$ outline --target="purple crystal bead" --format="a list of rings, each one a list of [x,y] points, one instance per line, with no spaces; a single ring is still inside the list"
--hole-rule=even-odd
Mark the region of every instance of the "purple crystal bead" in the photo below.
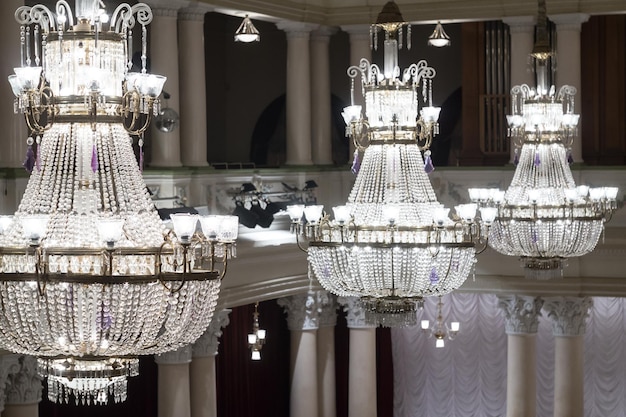
[[[536,167],[540,165],[541,163],[540,157],[538,152],[536,152],[535,155],[534,160],[534,164]]]
[[[91,168],[94,173],[97,172],[98,168],[98,159],[97,150],[95,144],[94,145],[92,149],[91,166]]]
[[[439,281],[439,276],[435,267],[434,266],[431,270],[429,277],[431,285],[437,284]]]
[[[537,244],[539,239],[537,234],[535,230],[533,230],[531,234],[531,238],[532,242],[536,244],[536,242]]]
[[[573,158],[571,151],[568,151],[567,154],[567,160],[568,164],[572,165],[574,161]]]
[[[22,165],[29,173],[32,172],[36,162],[35,158],[35,154],[32,145],[28,145],[26,153],[26,157]]]
[[[517,149],[516,151],[515,149],[514,160],[513,162],[515,166],[517,166],[519,162],[519,157]]]
[[[435,169],[434,164],[433,166],[432,160],[430,156],[427,156],[425,162],[424,169],[427,174],[428,174],[432,173]]]
[[[354,154],[353,161],[351,168],[352,173],[356,175],[357,175],[360,169],[360,162],[358,150],[355,150]]]

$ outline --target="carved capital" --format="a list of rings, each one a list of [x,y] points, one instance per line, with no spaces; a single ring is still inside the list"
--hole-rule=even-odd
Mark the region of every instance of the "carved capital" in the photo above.
[[[337,319],[337,315],[336,311],[338,307],[336,296],[327,291],[317,291],[317,297],[319,305],[319,327],[331,327],[336,326]]]
[[[593,305],[593,300],[589,297],[577,298],[579,297],[557,297],[553,298],[547,298],[543,307],[549,317],[552,321],[553,336],[579,336],[584,335],[586,328],[586,319],[589,315],[589,311]]]
[[[534,33],[536,22],[536,16],[512,16],[510,17],[505,17],[501,20],[509,26],[509,30],[511,34],[520,33],[524,33],[534,37]]]
[[[347,314],[346,319],[348,328],[370,328],[377,327],[367,323],[365,317],[365,310],[359,298],[355,297],[338,297],[338,302],[342,305],[343,309]]]
[[[557,33],[563,31],[571,31],[580,32],[582,27],[582,23],[588,22],[590,15],[582,13],[571,13],[569,14],[562,14],[550,15],[549,19],[556,24]]]
[[[311,32],[319,27],[319,25],[306,23],[286,21],[276,23],[277,28],[286,32],[287,40],[300,38],[309,40]]]
[[[541,314],[541,308],[544,302],[541,298],[529,296],[512,295],[510,296],[498,296],[498,305],[505,314],[505,329],[507,334],[532,334],[537,333],[539,321]]]
[[[218,354],[219,339],[222,334],[222,328],[226,327],[229,323],[229,315],[232,310],[228,309],[225,309],[218,312],[214,313],[213,317],[209,326],[203,334],[192,346],[192,357],[205,357],[214,356]]]
[[[155,362],[160,365],[165,365],[186,364],[190,363],[192,359],[192,345],[188,345],[180,348],[174,351],[164,353],[155,355]]]
[[[15,373],[9,374],[7,380],[5,388],[6,400],[6,404],[19,405],[35,404],[40,402],[42,398],[42,380],[37,371],[37,360],[35,357],[23,355],[14,355],[18,358],[19,370]]]
[[[0,408],[0,412],[4,410],[5,402],[5,389],[8,379],[9,375],[14,374],[19,372],[20,368],[19,359],[19,355],[11,354],[0,355],[0,389]]]
[[[277,299],[277,303],[284,309],[287,314],[287,321],[289,330],[293,331],[316,330],[319,326],[319,305],[316,292],[310,291],[310,292]]]

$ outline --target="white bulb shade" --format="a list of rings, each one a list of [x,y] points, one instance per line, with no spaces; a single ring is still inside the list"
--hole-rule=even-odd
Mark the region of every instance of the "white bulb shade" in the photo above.
[[[429,327],[429,320],[421,320],[421,329],[423,330],[427,330]]]
[[[352,122],[356,122],[361,119],[361,114],[362,106],[358,105],[352,105],[344,108],[342,114],[343,119],[344,117],[344,122],[349,126]]]
[[[448,219],[449,212],[449,208],[442,207],[438,207],[433,209],[433,221],[436,225],[440,227],[444,226],[444,225]]]
[[[205,216],[200,216],[199,220],[200,222],[201,228],[204,235],[207,239],[213,240],[217,239],[217,236],[220,229],[222,220],[221,221],[221,216],[213,215],[207,215]]]
[[[234,37],[235,41],[246,43],[250,43],[256,41],[260,41],[260,34],[256,33],[247,34],[243,33],[239,33],[241,34],[236,34]]]
[[[311,205],[309,206],[305,206],[304,209],[304,214],[306,218],[307,223],[312,224],[317,224],[319,221],[322,215],[324,205]]]
[[[443,339],[437,339],[435,344],[436,348],[443,348],[445,345],[445,343]]]
[[[491,195],[491,199],[496,203],[500,203],[504,201],[505,195],[505,191],[498,189],[493,189]]]
[[[198,220],[198,215],[186,213],[175,213],[170,215],[170,219],[172,220],[174,231],[177,236],[181,241],[185,242],[189,241],[195,232],[196,227]]]
[[[430,107],[425,107],[421,109],[420,114],[424,122],[432,123],[436,123],[438,120],[441,109],[440,107],[436,107],[428,106]]]
[[[287,206],[287,212],[292,222],[297,223],[301,221],[304,211],[304,205],[298,205],[291,205]]]
[[[476,216],[477,204],[473,203],[467,204],[461,204],[454,207],[456,211],[458,216],[462,219],[467,222],[472,222]]]
[[[22,90],[30,90],[35,89],[39,86],[42,67],[17,67],[13,69],[18,78],[22,88]]]
[[[23,217],[21,221],[24,233],[26,237],[32,240],[37,240],[41,239],[44,235],[46,231],[49,217],[45,215],[29,215]]]
[[[568,202],[573,202],[577,200],[579,196],[578,193],[577,189],[565,189],[564,191],[565,197]]]
[[[480,189],[478,188],[469,188],[468,191],[470,199],[473,202],[479,201],[480,191]]]
[[[539,190],[535,189],[529,189],[528,192],[528,198],[531,203],[537,202],[539,200],[540,194]]]
[[[523,117],[520,115],[508,115],[506,116],[508,124],[508,125],[513,128],[521,127],[523,124]]]
[[[494,221],[496,217],[498,212],[497,208],[491,207],[482,207],[481,209],[480,207],[480,212],[482,220],[486,225],[491,225]]]
[[[259,340],[265,340],[266,336],[266,330],[262,329],[258,329],[257,334]]]
[[[386,205],[383,209],[383,214],[382,212],[384,218],[387,222],[389,224],[394,224],[397,220],[399,216],[400,209],[399,206],[393,205]]]
[[[257,335],[255,334],[249,334],[247,335],[248,339],[248,344],[250,344],[252,345],[256,343],[257,339]]]
[[[572,128],[577,126],[579,121],[580,115],[578,114],[564,114],[562,118],[562,123],[565,127],[569,127]]]
[[[239,225],[239,219],[237,216],[227,215],[219,216],[220,218],[219,228],[217,236],[217,240],[224,242],[233,242],[237,239],[238,235]]]
[[[447,46],[451,44],[451,42],[449,39],[441,38],[430,38],[427,43],[432,46],[437,47],[443,47]]]
[[[460,323],[455,321],[450,323],[450,331],[454,332],[458,332],[460,329]]]
[[[161,93],[165,82],[167,78],[164,76],[152,74],[145,74],[141,73],[136,82],[137,84],[137,88],[140,94],[153,98],[158,97]]]
[[[17,75],[13,74],[8,76],[8,80],[11,86],[12,91],[15,96],[19,96],[22,92],[22,85]]]
[[[340,224],[344,224],[348,222],[350,220],[351,212],[350,207],[344,205],[340,206],[333,207],[333,211],[336,222]]]
[[[120,240],[122,235],[123,230],[124,220],[122,219],[99,219],[97,223],[97,227],[100,239],[105,242],[116,242]]]
[[[580,185],[577,187],[578,195],[583,198],[587,197],[587,196],[589,192],[589,186],[584,185]]]
[[[98,12],[100,22],[104,23],[108,23],[110,19],[108,15],[106,13],[104,9],[99,9]]]
[[[605,187],[605,194],[607,199],[610,200],[616,200],[618,192],[618,188],[616,187]]]
[[[13,216],[11,215],[1,215],[0,218],[0,234],[3,234],[8,228],[12,222],[13,220]]]
[[[256,350],[252,351],[251,359],[254,360],[260,360],[261,358],[260,352]]]
[[[141,73],[135,72],[130,72],[126,74],[126,82],[127,90],[130,91],[138,91],[138,83],[140,76],[141,78]]]
[[[599,201],[605,198],[605,191],[603,187],[600,187],[596,188],[590,188],[589,191],[589,195],[591,200],[595,201]]]

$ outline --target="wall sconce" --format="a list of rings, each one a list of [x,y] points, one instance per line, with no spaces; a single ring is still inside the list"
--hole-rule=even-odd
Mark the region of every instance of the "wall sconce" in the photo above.
[[[253,326],[252,333],[248,334],[248,345],[251,351],[251,360],[261,360],[261,356],[260,352],[265,342],[266,336],[266,330],[259,328],[259,324],[258,301],[255,304],[255,309],[253,315]]]
[[[246,14],[243,20],[236,32],[234,38],[236,42],[242,42],[247,43],[260,41],[260,34],[248,16]]]
[[[437,22],[435,29],[431,35],[428,40],[428,46],[442,47],[449,46],[451,43],[449,36],[447,35],[440,22]]]
[[[443,348],[445,345],[445,339],[453,340],[460,330],[460,323],[456,321],[451,322],[449,328],[443,319],[442,312],[442,307],[443,305],[441,295],[438,299],[436,320],[434,325],[431,329],[429,321],[426,319],[421,321],[421,328],[423,332],[435,338],[435,344],[436,348]]]

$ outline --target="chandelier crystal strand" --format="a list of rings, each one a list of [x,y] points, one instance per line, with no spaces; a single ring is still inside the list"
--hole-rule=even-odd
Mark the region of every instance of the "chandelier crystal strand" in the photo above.
[[[137,356],[164,353],[194,342],[203,333],[211,320],[228,259],[233,257],[238,223],[232,216],[175,215],[174,230],[167,230],[161,221],[147,191],[133,151],[131,135],[141,136],[159,109],[159,96],[166,78],[146,73],[146,26],[153,19],[151,9],[143,3],[119,5],[109,19],[96,0],[76,0],[76,20],[66,1],[58,1],[55,14],[43,5],[19,7],[15,15],[20,26],[22,63],[9,78],[15,97],[15,111],[24,115],[31,134],[28,143],[37,147],[37,163],[28,165],[32,172],[24,195],[14,216],[2,216],[0,232],[0,302],[4,307],[0,313],[0,347],[14,352],[39,357],[39,372],[48,379],[50,400],[103,404],[111,397],[115,402],[126,399],[126,378],[138,374]],[[131,58],[126,44],[136,23],[142,27],[142,73],[127,72]],[[197,223],[209,219],[219,226],[214,233],[196,232]],[[39,39],[42,43],[31,49],[30,43]],[[41,68],[29,65],[37,62],[41,54]],[[38,27],[29,39],[31,25]],[[187,225],[183,234],[176,225]]]
[[[308,261],[320,284],[327,290],[339,296],[359,297],[366,310],[366,319],[375,325],[404,326],[416,323],[416,308],[425,296],[445,294],[458,288],[471,272],[476,258],[476,245],[484,245],[488,224],[482,221],[476,207],[468,215],[449,217],[448,212],[438,201],[425,169],[423,153],[428,150],[436,130],[440,108],[432,107],[430,84],[436,72],[424,59],[402,71],[398,65],[398,37],[403,35],[399,29],[406,25],[395,3],[388,2],[370,31],[375,35],[381,28],[384,32],[384,65],[382,69],[365,59],[347,71],[353,85],[355,77],[360,77],[366,105],[366,117],[361,116],[361,107],[353,104],[345,108],[343,113],[348,133],[363,156],[356,179],[345,206],[334,207],[334,221],[327,216],[302,222],[302,206],[293,206],[290,212],[294,231],[308,240]]]

